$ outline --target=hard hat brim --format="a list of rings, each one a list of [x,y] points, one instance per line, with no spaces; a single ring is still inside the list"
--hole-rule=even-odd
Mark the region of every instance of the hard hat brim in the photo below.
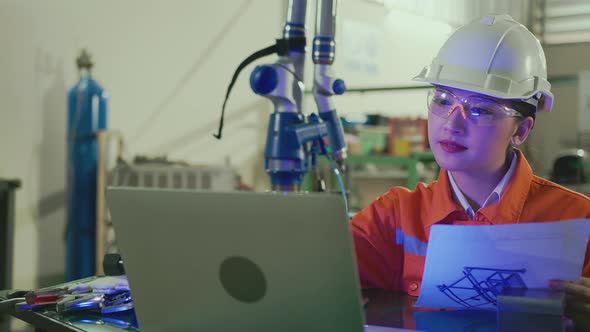
[[[553,100],[553,94],[548,89],[536,89],[530,90],[524,93],[506,93],[506,92],[474,84],[468,84],[465,82],[458,82],[450,80],[428,78],[424,74],[428,73],[428,67],[425,67],[420,74],[414,77],[413,81],[431,84],[435,86],[441,86],[458,89],[488,96],[500,99],[510,100],[525,101],[532,98],[539,100],[537,108],[537,111],[549,112],[552,110]],[[546,85],[550,86],[549,82],[545,81]]]

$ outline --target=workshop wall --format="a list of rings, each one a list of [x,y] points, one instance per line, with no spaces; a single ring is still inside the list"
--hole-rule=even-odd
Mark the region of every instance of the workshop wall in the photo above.
[[[554,160],[561,150],[576,148],[579,106],[578,93],[579,95],[577,76],[580,71],[590,70],[590,43],[580,44],[546,45],[544,49],[546,54],[549,77],[556,78],[552,82],[552,90],[555,100],[553,112],[539,114],[534,129],[530,138],[530,152],[532,159],[532,165],[538,175],[544,176],[549,174]],[[590,148],[590,142],[586,138],[585,143],[586,149]]]
[[[66,111],[66,93],[79,78],[74,64],[81,48],[87,47],[95,60],[94,76],[106,89],[109,95],[109,128],[121,130],[126,140],[129,154],[167,155],[171,158],[206,164],[230,164],[250,171],[261,153],[260,142],[263,138],[270,105],[250,92],[247,81],[249,74],[245,72],[237,83],[227,108],[226,126],[223,140],[218,141],[211,136],[216,131],[222,102],[233,71],[246,56],[273,43],[280,34],[284,13],[283,2],[273,0],[173,1],[80,1],[76,0],[30,1],[7,0],[0,2],[0,44],[3,52],[0,58],[0,106],[1,153],[0,176],[23,179],[23,186],[17,193],[15,246],[14,287],[22,288],[53,284],[62,280],[64,267],[64,206]],[[244,171],[242,176],[253,178],[252,172]]]

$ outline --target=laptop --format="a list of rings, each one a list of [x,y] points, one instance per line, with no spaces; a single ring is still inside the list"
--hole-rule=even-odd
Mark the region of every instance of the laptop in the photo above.
[[[107,200],[119,247],[131,289],[140,330],[144,332],[169,331],[258,331],[320,331],[363,332],[363,317],[357,273],[344,205],[339,195],[311,193],[299,194],[232,192],[216,192],[118,187],[108,189]]]

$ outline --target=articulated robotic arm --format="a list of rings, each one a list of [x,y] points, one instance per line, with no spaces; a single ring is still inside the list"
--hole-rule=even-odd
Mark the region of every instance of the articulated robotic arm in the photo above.
[[[324,155],[328,157],[335,170],[343,166],[343,160],[346,156],[346,148],[342,126],[336,111],[333,96],[343,94],[345,90],[344,80],[333,78],[331,67],[335,57],[335,32],[336,0],[317,0],[316,32],[313,42],[312,57],[314,64],[313,94],[319,111],[306,116],[302,111],[303,83],[305,56],[305,21],[307,0],[289,0],[286,22],[283,29],[283,38],[278,40],[276,44],[254,53],[240,64],[229,86],[223,106],[219,130],[215,137],[220,138],[223,125],[223,115],[227,99],[240,71],[248,64],[260,57],[276,53],[280,56],[276,63],[257,66],[251,74],[250,83],[252,90],[257,94],[270,99],[274,105],[274,112],[270,115],[265,154],[265,169],[271,179],[272,191],[299,191],[306,172],[317,167],[317,155]]]
[[[250,83],[254,92],[271,100],[274,105],[274,111],[270,116],[265,155],[265,168],[271,179],[272,189],[279,191],[296,191],[300,190],[304,174],[311,169],[316,167],[316,155],[325,155],[341,165],[346,153],[346,147],[342,128],[333,99],[333,95],[339,95],[345,92],[344,80],[333,78],[331,68],[335,55],[335,28],[336,0],[317,0],[316,32],[313,42],[312,58],[314,63],[314,72],[313,91],[319,114],[313,113],[306,117],[302,111],[303,80],[305,47],[293,47],[286,54],[280,55],[276,63],[257,66],[251,74]],[[289,0],[287,18],[283,31],[283,39],[305,38],[305,28],[306,0]]]

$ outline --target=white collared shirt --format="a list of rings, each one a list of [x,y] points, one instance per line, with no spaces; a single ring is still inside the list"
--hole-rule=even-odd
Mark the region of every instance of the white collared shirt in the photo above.
[[[517,161],[517,154],[513,150],[512,154],[510,167],[504,176],[490,194],[486,200],[481,207],[482,208],[497,203],[500,199],[502,193],[512,177],[516,167]],[[475,212],[468,202],[466,198],[457,185],[450,171],[447,171],[448,176],[451,187],[453,192],[459,201],[463,209],[464,209],[471,219],[473,219],[475,215]]]

